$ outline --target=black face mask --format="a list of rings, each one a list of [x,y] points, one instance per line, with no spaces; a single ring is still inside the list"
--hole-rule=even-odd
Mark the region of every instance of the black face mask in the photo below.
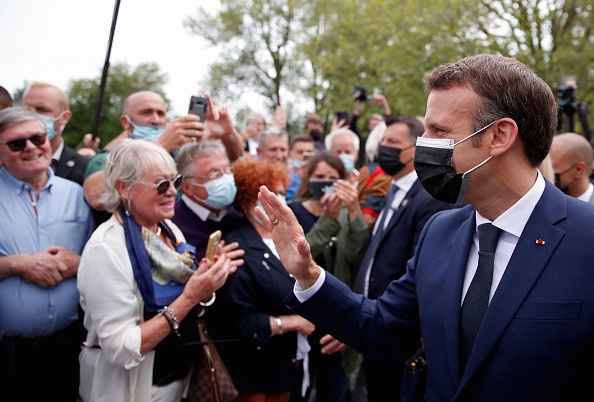
[[[316,142],[317,142],[321,141],[322,137],[322,133],[318,130],[313,130],[311,131],[310,132],[310,137]]]
[[[453,149],[427,147],[417,144],[417,148],[415,154],[414,164],[417,175],[422,185],[428,193],[438,200],[452,204],[459,205],[463,202],[469,179],[469,174],[463,178],[463,174],[457,172],[452,164],[453,156]]]
[[[425,189],[428,193],[438,200],[458,206],[462,206],[467,190],[471,172],[484,164],[492,158],[491,156],[473,168],[464,173],[458,173],[453,166],[453,152],[455,146],[481,132],[492,125],[497,121],[494,121],[488,125],[471,134],[454,144],[453,140],[443,139],[434,139],[421,137],[417,138],[417,147],[415,152],[414,165],[418,178]]]
[[[561,187],[560,176],[566,173],[573,168],[573,164],[571,167],[567,169],[563,172],[554,174],[555,182],[555,186],[560,189],[563,193],[568,194],[569,188],[573,182],[573,181],[566,186],[565,187]]]
[[[385,146],[379,146],[378,161],[380,166],[388,175],[392,176],[396,174],[402,170],[406,166],[402,162],[400,156],[403,149]],[[411,148],[408,147],[404,149]]]

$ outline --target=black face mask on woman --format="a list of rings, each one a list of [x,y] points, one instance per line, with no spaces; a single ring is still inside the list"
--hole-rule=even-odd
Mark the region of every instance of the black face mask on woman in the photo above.
[[[463,173],[458,173],[453,166],[453,152],[455,146],[481,132],[495,123],[495,120],[493,122],[459,141],[455,144],[453,139],[436,139],[419,137],[417,140],[414,163],[418,178],[425,189],[428,193],[438,200],[459,206],[463,204],[469,181],[471,172],[484,164],[492,158],[491,156],[473,168]]]
[[[395,175],[399,172],[404,168],[406,164],[401,162],[401,152],[412,147],[412,145],[403,149],[385,146],[380,146],[378,156],[378,161],[380,166],[385,173],[391,176]]]

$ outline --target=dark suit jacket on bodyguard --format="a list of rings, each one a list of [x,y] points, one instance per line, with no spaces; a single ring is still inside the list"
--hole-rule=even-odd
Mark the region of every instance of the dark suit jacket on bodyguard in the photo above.
[[[57,176],[76,182],[82,186],[84,181],[84,175],[88,164],[90,160],[90,158],[80,154],[70,147],[64,145],[64,147],[58,164],[54,172]]]
[[[375,253],[368,246],[374,236],[371,235],[363,256],[353,288],[355,292],[363,294],[365,277],[369,265],[372,259],[373,261],[369,282],[368,297],[374,299],[380,297],[392,281],[401,277],[406,271],[406,263],[412,256],[423,226],[432,215],[439,211],[452,208],[451,205],[434,199],[422,186],[417,179],[400,204],[399,208],[395,210],[388,224]],[[385,199],[381,210],[386,208]]]
[[[237,389],[242,392],[284,392],[293,390],[295,379],[295,360],[297,344],[297,332],[288,332],[281,336],[270,337],[269,315],[278,316],[292,314],[284,304],[284,298],[293,288],[295,280],[287,272],[280,261],[263,242],[259,234],[247,219],[243,218],[234,230],[224,235],[224,240],[228,243],[236,241],[245,252],[244,259],[245,263],[234,273],[229,276],[224,286],[217,292],[217,298],[214,304],[207,308],[206,317],[213,339],[240,339],[236,342],[224,342],[216,345],[232,377]]]
[[[426,398],[430,401],[562,401],[594,399],[591,381],[594,376],[594,277],[594,206],[565,195],[547,181],[544,192],[526,224],[487,311],[464,373],[460,374],[459,333],[461,297],[469,250],[475,230],[475,209],[471,206],[439,213],[431,218],[421,234],[414,257],[408,262],[406,274],[400,280],[392,282],[384,294],[376,301],[354,294],[341,282],[329,275],[319,291],[305,303],[300,304],[292,293],[286,301],[298,313],[358,350],[375,355],[388,355],[396,351],[401,340],[420,323],[428,365]]]

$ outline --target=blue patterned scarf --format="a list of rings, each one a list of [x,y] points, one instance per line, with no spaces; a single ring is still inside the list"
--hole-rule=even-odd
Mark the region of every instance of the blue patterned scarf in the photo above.
[[[136,281],[145,304],[146,311],[155,311],[173,302],[182,292],[187,281],[194,272],[197,266],[194,255],[195,248],[189,244],[177,241],[171,229],[162,222],[158,223],[176,246],[176,251],[169,249],[153,232],[137,223],[132,217],[128,216],[122,210],[115,213],[116,219],[123,224],[125,235],[126,245]]]

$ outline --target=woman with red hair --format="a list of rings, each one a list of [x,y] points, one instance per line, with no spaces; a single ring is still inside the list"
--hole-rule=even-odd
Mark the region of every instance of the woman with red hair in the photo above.
[[[259,203],[257,196],[261,185],[265,185],[275,193],[279,199],[284,200],[289,183],[288,170],[281,164],[251,159],[234,164],[234,173],[237,190],[236,201],[245,212],[245,216],[231,232],[222,234],[227,244],[237,242],[245,252],[244,259],[245,263],[226,283],[217,293],[217,301],[206,314],[211,333],[215,339],[238,339],[238,342],[221,342],[217,346],[239,392],[238,402],[287,402],[293,389],[304,392],[308,384],[309,375],[304,383],[299,381],[300,367],[306,368],[309,348],[306,337],[316,329],[310,322],[290,312],[283,303],[286,296],[292,292],[295,280],[288,274],[280,261],[270,234],[262,225],[253,210]]]

